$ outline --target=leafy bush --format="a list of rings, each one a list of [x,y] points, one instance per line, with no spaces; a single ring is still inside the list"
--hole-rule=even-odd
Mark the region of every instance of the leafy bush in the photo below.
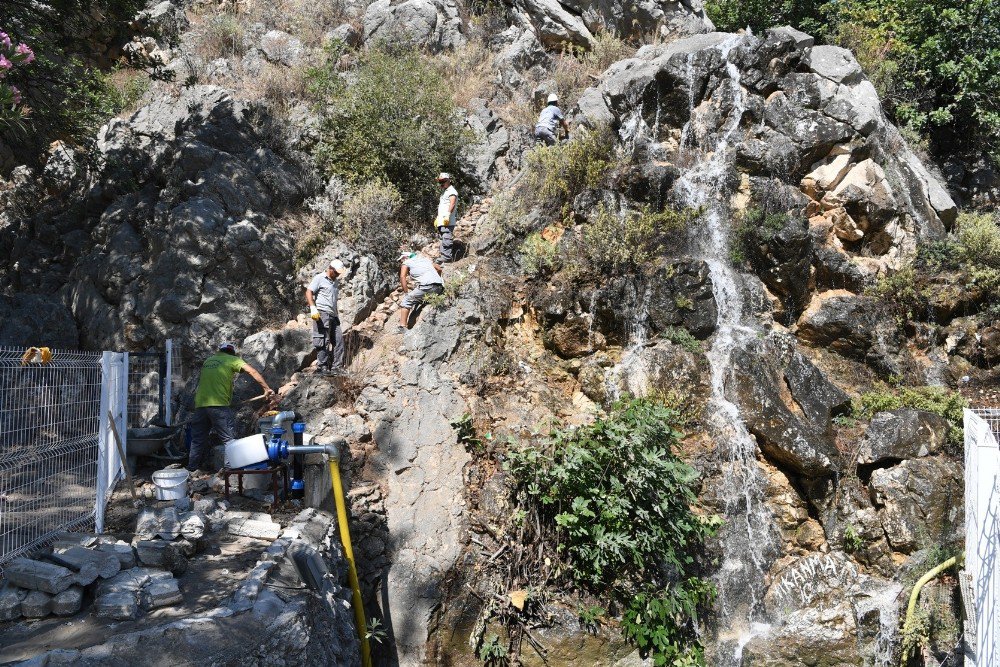
[[[439,171],[454,171],[466,137],[450,93],[439,71],[422,55],[411,51],[395,53],[372,49],[361,54],[355,81],[348,85],[336,72],[339,59],[328,58],[324,66],[309,70],[310,90],[320,96],[317,100],[323,113],[321,136],[316,148],[316,157],[328,174],[341,176],[351,183],[378,181],[393,185],[402,197],[402,214],[409,220],[426,217],[436,204],[438,190],[434,179]]]
[[[958,393],[942,387],[930,386],[892,388],[884,384],[871,391],[863,393],[855,402],[853,413],[864,419],[871,419],[876,413],[904,408],[920,409],[938,414],[948,420],[949,426],[947,437],[948,443],[953,447],[960,447],[963,441],[963,409],[968,407],[968,402]]]
[[[609,211],[602,204],[597,214],[585,226],[583,232],[584,254],[596,270],[614,274],[628,269],[638,270],[661,254],[670,236],[684,230],[689,220],[689,216],[667,209],[658,212],[648,206],[639,211],[630,211],[620,215]]]
[[[398,254],[398,249],[404,238],[400,225],[393,224],[403,205],[403,198],[397,189],[391,184],[377,179],[350,188],[345,199],[342,218],[338,231],[342,239],[352,245],[360,252],[374,255],[383,263],[392,262]]]
[[[21,118],[23,112],[20,108],[22,101],[22,94],[18,87],[3,81],[13,69],[26,66],[33,62],[36,54],[26,44],[22,42],[15,45],[8,34],[0,30],[0,126],[10,124]]]
[[[685,328],[681,327],[667,327],[660,332],[661,337],[675,344],[680,346],[687,351],[696,354],[702,352],[701,342]]]
[[[905,314],[908,318],[923,319],[932,310],[930,304],[949,296],[945,288],[950,288],[968,301],[988,307],[996,303],[1000,295],[1000,226],[995,216],[989,214],[961,213],[954,231],[943,240],[922,244],[913,260],[895,273],[882,277],[871,290],[871,294],[883,299]]]
[[[593,132],[576,133],[572,140],[559,143],[553,146],[539,146],[528,153],[525,160],[525,185],[521,195],[528,204],[539,204],[548,211],[561,213],[564,217],[568,216],[572,200],[586,189],[600,187],[617,163],[614,153],[614,136],[609,129],[603,128]]]
[[[618,404],[607,418],[585,427],[555,432],[538,445],[511,449],[505,465],[527,505],[539,515],[545,539],[560,562],[561,572],[573,585],[610,598],[624,608],[623,630],[644,655],[653,655],[657,665],[703,663],[703,653],[694,627],[699,613],[715,597],[713,585],[697,576],[697,559],[705,539],[714,534],[720,519],[697,516],[691,509],[696,500],[695,482],[699,473],[679,459],[674,450],[682,435],[676,428],[682,419],[678,410],[644,399]]]
[[[559,256],[557,245],[548,241],[539,233],[532,233],[525,240],[520,249],[522,266],[526,274],[533,277],[538,277],[552,272],[558,268]]]
[[[753,257],[758,247],[767,243],[778,233],[788,225],[790,218],[787,212],[770,211],[765,208],[752,207],[745,210],[733,230],[730,248],[730,261],[736,265],[742,264]]]
[[[107,26],[126,25],[143,4],[138,0],[50,0],[46,2],[3,2],[2,15],[12,42],[24,42],[37,56],[30,66],[10,69],[4,79],[4,86],[17,88],[22,99],[22,109],[28,112],[21,123],[0,125],[0,141],[7,144],[26,161],[44,155],[44,148],[55,139],[78,143],[85,142],[101,124],[116,112],[108,85],[101,73],[85,60],[93,53],[92,34],[99,34],[98,20]]]

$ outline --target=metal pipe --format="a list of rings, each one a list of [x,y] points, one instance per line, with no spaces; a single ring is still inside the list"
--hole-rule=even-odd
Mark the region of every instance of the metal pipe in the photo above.
[[[290,421],[295,419],[295,411],[283,411],[275,414],[272,421],[272,426],[280,426],[281,422],[286,421]]]
[[[341,444],[346,444],[345,440],[338,440],[337,442],[323,445],[307,445],[297,446],[293,445],[288,447],[288,454],[308,454],[319,453],[329,455],[332,461],[340,461],[340,448]]]

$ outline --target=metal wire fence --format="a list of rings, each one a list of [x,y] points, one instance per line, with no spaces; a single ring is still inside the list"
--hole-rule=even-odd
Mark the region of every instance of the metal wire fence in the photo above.
[[[133,353],[129,355],[128,380],[128,428],[142,428],[150,425],[154,420],[166,418],[164,403],[166,375],[165,370],[165,360],[162,354],[154,353]]]
[[[22,364],[23,349],[0,348],[0,563],[24,552],[56,532],[91,523],[94,518],[98,457],[98,444],[101,421],[102,374],[100,353],[57,352],[48,364]]]
[[[1000,556],[1000,423],[1000,410],[992,409],[965,410],[964,417],[965,442],[965,514],[966,524],[965,565],[960,577],[966,613],[966,664],[983,666],[1000,664]]]

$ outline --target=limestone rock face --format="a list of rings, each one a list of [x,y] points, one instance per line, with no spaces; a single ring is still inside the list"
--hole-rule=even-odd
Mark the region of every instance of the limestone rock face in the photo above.
[[[369,5],[364,15],[364,41],[372,43],[382,42],[393,43],[403,42],[428,48],[433,51],[458,47],[465,43],[464,28],[457,4],[452,0],[378,0]]]
[[[895,265],[915,250],[916,238],[938,238],[955,217],[955,205],[942,186],[909,150],[897,131],[886,119],[877,96],[850,52],[833,46],[811,46],[810,41],[785,29],[775,29],[760,37],[713,33],[696,35],[661,45],[642,47],[634,57],[611,65],[598,84],[584,92],[576,108],[577,121],[593,127],[609,123],[623,141],[647,151],[651,159],[671,161],[678,149],[665,139],[672,132],[682,129],[683,148],[711,150],[718,128],[688,122],[691,110],[710,104],[714,113],[698,115],[722,126],[738,104],[743,108],[742,123],[734,129],[728,141],[738,151],[736,166],[751,176],[783,174],[792,182],[802,182],[803,192],[813,200],[811,216],[827,208],[844,208],[858,229],[852,231],[846,219],[842,219],[843,234],[877,236],[874,252]],[[723,52],[738,69],[745,96],[737,101],[721,72]]]
[[[838,290],[834,290],[817,295],[798,322],[798,336],[811,344],[830,348],[842,355],[864,361],[883,373],[889,375],[905,375],[905,362],[902,358],[902,335],[892,318],[885,316],[880,305],[873,299]]]
[[[195,86],[182,89],[177,99],[160,93],[127,120],[114,119],[98,133],[94,166],[79,170],[63,197],[48,200],[33,213],[7,207],[0,214],[0,225],[14,225],[0,237],[0,253],[6,263],[0,283],[28,293],[60,294],[68,304],[80,330],[80,345],[142,349],[170,336],[199,353],[218,339],[241,339],[277,318],[284,321],[302,299],[292,278],[293,240],[271,223],[273,213],[302,201],[312,185],[297,165],[273,151],[261,137],[263,116],[219,87]]]
[[[79,339],[76,324],[69,309],[59,299],[44,295],[18,294],[13,296],[0,295],[0,342],[4,345],[46,347],[66,349],[77,349]]]
[[[827,380],[823,374],[795,349],[792,341],[785,337],[773,336],[766,340],[746,344],[733,351],[731,371],[736,402],[742,409],[747,428],[755,435],[762,450],[769,458],[806,476],[820,476],[838,470],[838,454],[830,432],[830,418],[850,405],[845,393]]]
[[[946,440],[948,428],[948,421],[935,413],[912,409],[900,409],[876,414],[872,420],[865,434],[858,461],[864,464],[878,463],[886,460],[918,458],[941,452]]]
[[[705,14],[701,0],[642,0],[636,3],[600,0],[574,0],[567,2],[552,0],[513,0],[511,4],[521,19],[533,26],[540,40],[550,48],[558,48],[564,42],[588,47],[598,32],[605,30],[626,38],[645,36],[658,31],[661,35],[685,35],[710,31],[715,28]]]
[[[963,475],[961,463],[939,456],[908,460],[890,468],[877,470],[872,473],[871,485],[875,492],[876,503],[881,506],[879,516],[888,539],[894,550],[907,553],[926,546],[959,542],[963,533]]]

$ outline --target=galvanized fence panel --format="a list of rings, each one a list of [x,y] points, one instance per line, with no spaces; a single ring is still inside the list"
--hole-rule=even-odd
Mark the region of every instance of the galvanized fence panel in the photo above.
[[[60,531],[90,525],[94,518],[94,493],[97,477],[102,378],[100,353],[55,351],[53,360],[45,364],[22,363],[23,349],[0,348],[0,563],[27,551]]]
[[[1000,564],[1000,456],[1000,410],[988,409],[964,410],[965,444],[965,503],[966,533],[964,578],[968,594],[962,596],[971,602],[971,608],[966,604],[966,640],[967,664],[983,667],[1000,665]]]

